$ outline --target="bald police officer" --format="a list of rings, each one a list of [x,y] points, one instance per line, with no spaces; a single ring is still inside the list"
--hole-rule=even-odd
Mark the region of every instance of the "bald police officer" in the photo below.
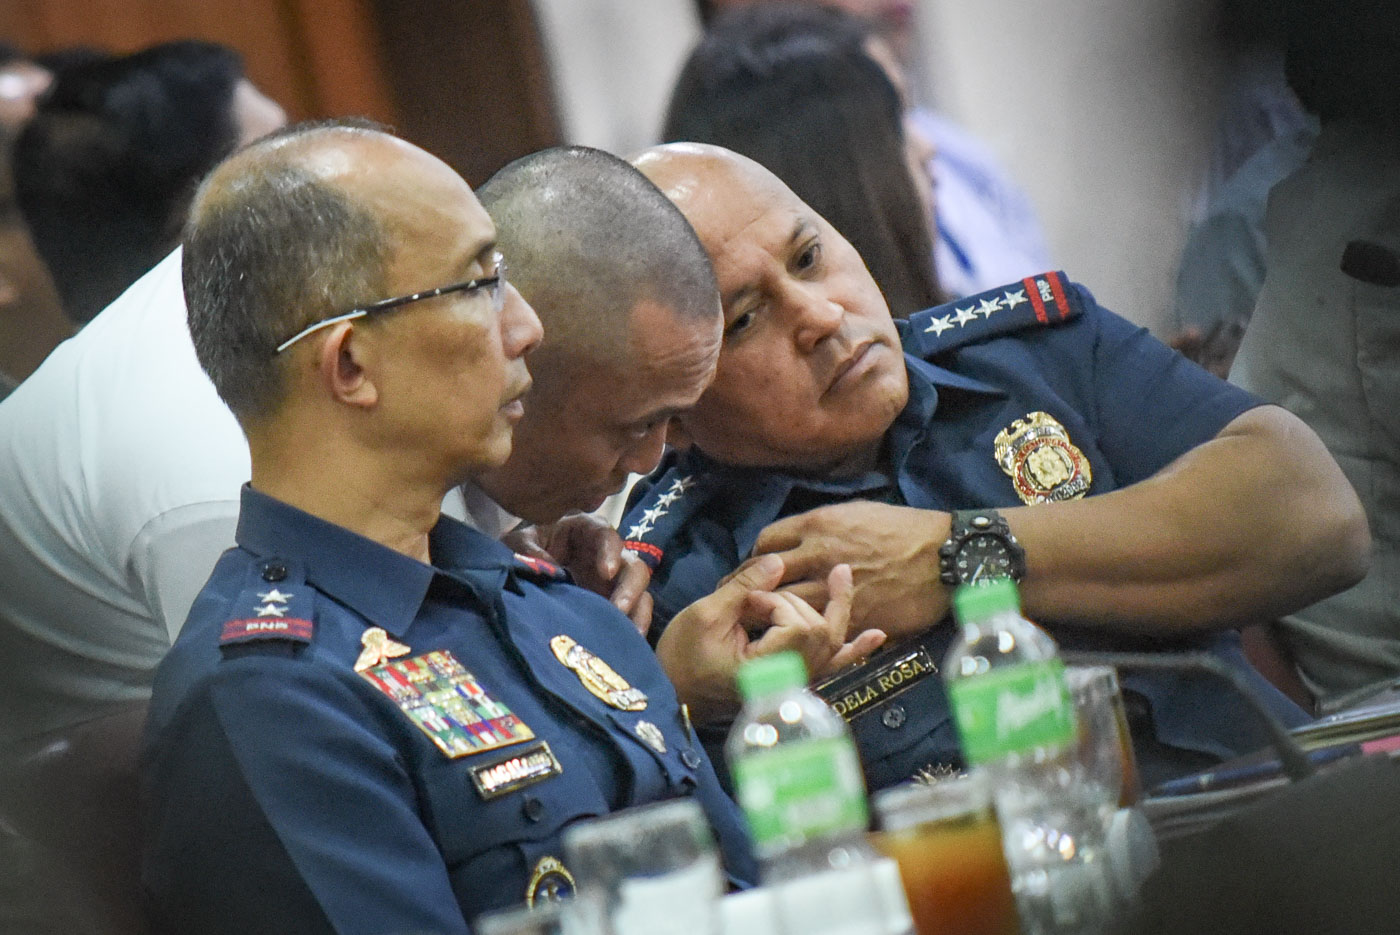
[[[787,589],[815,600],[831,563],[849,563],[855,571],[854,628],[879,625],[901,642],[836,684],[827,693],[852,721],[872,785],[887,785],[956,761],[958,748],[935,671],[951,635],[943,620],[952,586],[995,573],[1020,578],[1026,610],[1069,646],[1104,649],[1203,649],[1242,671],[1282,718],[1296,724],[1303,714],[1248,667],[1231,627],[1284,613],[1349,585],[1365,571],[1368,536],[1356,497],[1314,434],[1293,417],[1215,379],[1094,302],[1087,290],[1051,272],[895,322],[860,258],[836,231],[760,165],[717,147],[676,144],[647,152],[635,163],[678,203],[712,256],[725,308],[725,335],[714,384],[678,423],[694,447],[653,480],[623,523],[623,534],[656,568],[652,586],[660,621],[701,597],[750,555],[782,559]],[[1267,739],[1242,705],[1207,680],[1138,673],[1129,678],[1143,770],[1149,781],[1245,752]]]

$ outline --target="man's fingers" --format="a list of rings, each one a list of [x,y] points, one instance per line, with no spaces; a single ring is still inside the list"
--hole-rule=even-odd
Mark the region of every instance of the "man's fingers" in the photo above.
[[[764,655],[787,649],[797,650],[803,657],[810,673],[825,672],[829,659],[842,646],[844,623],[839,633],[833,629],[832,623],[795,595],[783,591],[773,594],[752,594],[750,604],[767,615],[771,625],[760,638],[750,644],[749,655]]]
[[[805,523],[803,513],[776,521],[764,528],[760,533],[756,541],[751,554],[756,555],[793,549],[800,545],[803,540]]]
[[[651,578],[651,570],[643,561],[635,557],[620,559],[621,573],[612,579],[613,588],[610,598],[611,602],[626,614],[630,614],[636,606],[639,599],[645,593]]]
[[[803,581],[795,583],[784,585],[779,589],[780,593],[789,593],[800,598],[818,612],[822,612],[825,608],[829,599],[829,593],[825,583],[817,581]]]
[[[514,551],[520,554],[554,563],[559,561],[540,540],[537,527],[523,524],[502,537],[502,542]]]
[[[830,596],[824,611],[824,615],[833,632],[839,630],[843,641],[849,624],[851,607],[854,599],[854,585],[851,567],[846,564],[838,564],[832,568],[827,577],[827,589]]]
[[[644,590],[639,597],[630,613],[629,617],[640,634],[645,638],[648,634],[652,619],[654,604],[651,594]]]
[[[602,580],[610,581],[616,578],[623,570],[623,547],[620,535],[611,527],[607,526],[599,521],[599,527],[580,527],[575,534],[585,540],[584,547],[592,551],[597,572]]]
[[[782,559],[775,555],[764,555],[747,561],[723,579],[717,587],[713,596],[724,595],[724,603],[740,603],[753,591],[768,592],[777,587],[783,575],[784,568]]]
[[[884,631],[872,629],[863,631],[834,654],[822,675],[829,674],[856,663],[864,661],[867,657],[886,642],[887,636]]]

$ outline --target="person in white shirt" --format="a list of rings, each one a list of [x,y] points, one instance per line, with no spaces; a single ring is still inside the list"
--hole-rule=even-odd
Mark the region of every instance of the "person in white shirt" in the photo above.
[[[84,330],[62,345],[0,407],[0,655],[12,668],[0,685],[0,749],[89,719],[148,696],[151,676],[218,556],[232,541],[240,488],[250,473],[246,440],[195,360],[186,325],[178,249],[139,281]]]

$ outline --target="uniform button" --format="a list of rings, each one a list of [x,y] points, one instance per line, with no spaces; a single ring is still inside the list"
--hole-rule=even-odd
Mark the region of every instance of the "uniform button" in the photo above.
[[[545,810],[545,805],[541,800],[533,796],[526,796],[523,802],[522,811],[525,818],[532,823],[538,822],[543,818]]]
[[[698,769],[703,761],[701,757],[694,749],[687,749],[682,752],[681,757],[682,762],[690,769]]]
[[[269,562],[263,565],[261,573],[263,579],[269,583],[273,583],[282,581],[286,578],[288,573],[285,565],[279,562]]]
[[[902,705],[895,703],[886,708],[881,716],[881,720],[884,726],[892,730],[901,728],[907,719],[906,711]]]

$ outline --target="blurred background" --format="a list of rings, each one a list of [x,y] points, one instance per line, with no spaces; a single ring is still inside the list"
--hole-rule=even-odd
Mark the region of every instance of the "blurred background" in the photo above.
[[[475,185],[512,158],[552,144],[575,141],[625,154],[655,141],[672,83],[702,27],[694,0],[8,0],[0,6],[0,38],[33,54],[86,44],[121,53],[174,38],[203,38],[230,45],[244,55],[248,77],[285,108],[292,119],[360,113],[393,125],[407,138],[439,154]],[[914,23],[910,96],[937,109],[979,136],[1028,195],[1040,218],[1054,264],[1093,288],[1103,304],[1166,337],[1181,247],[1206,176],[1230,69],[1219,47],[1215,0],[1062,0],[1053,4],[1028,4],[1015,0],[920,0],[903,4]]]

